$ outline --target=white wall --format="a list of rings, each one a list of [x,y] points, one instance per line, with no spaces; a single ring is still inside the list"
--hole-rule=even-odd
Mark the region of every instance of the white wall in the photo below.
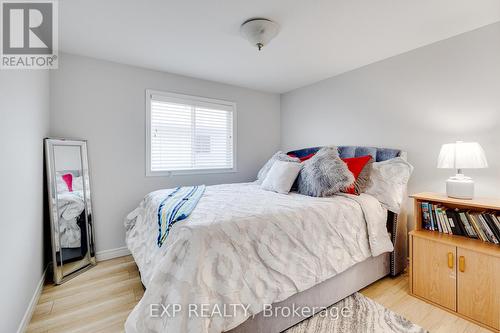
[[[486,152],[490,168],[485,170],[465,170],[466,174],[475,177],[477,195],[500,197],[500,23],[492,25],[397,56],[284,94],[281,99],[281,139],[284,150],[325,144],[366,145],[401,148],[408,152],[409,160],[416,168],[409,186],[409,192],[426,191],[445,192],[445,179],[455,171],[436,168],[437,158],[441,144],[458,140],[479,142]]]
[[[51,72],[51,136],[88,139],[88,146],[95,218],[97,251],[125,246],[123,220],[127,213],[134,209],[145,194],[153,190],[181,185],[237,182],[254,180],[259,167],[280,147],[280,95],[264,93],[242,88],[119,64],[74,55],[62,54],[59,61],[59,69]],[[145,177],[145,92],[147,88],[233,101],[237,103],[237,157],[238,173],[233,173],[189,176]]]
[[[43,234],[44,205],[43,198],[43,138],[48,134],[49,106],[49,75],[47,71],[1,70],[0,75],[0,222],[1,227],[0,236],[0,311],[2,320],[0,320],[0,332],[16,332],[24,314],[42,276],[44,267]]]

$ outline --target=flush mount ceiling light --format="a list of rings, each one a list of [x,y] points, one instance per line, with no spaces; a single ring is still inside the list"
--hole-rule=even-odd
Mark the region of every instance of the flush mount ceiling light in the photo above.
[[[279,30],[279,25],[271,20],[263,18],[254,18],[246,21],[241,24],[240,31],[241,35],[247,39],[251,44],[257,47],[260,51],[262,47],[266,45],[278,34]]]

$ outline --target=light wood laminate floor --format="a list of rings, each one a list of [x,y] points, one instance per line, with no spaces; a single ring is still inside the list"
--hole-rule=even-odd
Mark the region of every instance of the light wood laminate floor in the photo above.
[[[45,285],[29,326],[27,332],[56,333],[73,333],[80,332],[104,333],[123,332],[123,325],[129,313],[143,295],[143,291],[136,265],[131,256],[127,256],[101,262],[95,267],[59,286]],[[387,277],[363,289],[362,293],[381,304],[434,333],[440,332],[469,333],[490,332],[481,327],[415,298],[408,294],[408,276],[404,274],[394,278]]]

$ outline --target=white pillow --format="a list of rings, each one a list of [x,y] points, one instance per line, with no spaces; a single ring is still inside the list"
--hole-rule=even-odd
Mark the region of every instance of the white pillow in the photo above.
[[[280,161],[295,162],[300,163],[300,159],[293,157],[288,156],[288,155],[281,151],[278,151],[269,159],[259,171],[257,176],[257,180],[256,182],[261,185],[275,161]]]
[[[56,177],[56,192],[58,193],[62,193],[69,192],[68,186],[67,185],[65,181],[63,180],[62,175],[57,174]]]
[[[406,187],[414,167],[401,157],[397,157],[389,160],[373,163],[370,178],[370,183],[365,192],[373,196],[387,209],[395,213],[399,213],[406,191]]]
[[[265,190],[273,191],[278,193],[287,194],[290,190],[302,167],[301,163],[280,161],[275,161],[266,176],[262,183],[261,187]]]
[[[83,181],[81,176],[79,177],[74,177],[73,180],[73,187],[72,185],[73,191],[83,191]]]

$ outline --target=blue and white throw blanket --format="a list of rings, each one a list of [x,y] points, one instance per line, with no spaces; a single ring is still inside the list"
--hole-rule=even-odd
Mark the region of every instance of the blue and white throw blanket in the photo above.
[[[191,213],[193,211],[205,190],[205,185],[201,185],[199,186],[177,187],[160,203],[158,210],[158,223],[159,231],[157,243],[160,248],[168,235],[171,227],[177,222],[186,219]]]

